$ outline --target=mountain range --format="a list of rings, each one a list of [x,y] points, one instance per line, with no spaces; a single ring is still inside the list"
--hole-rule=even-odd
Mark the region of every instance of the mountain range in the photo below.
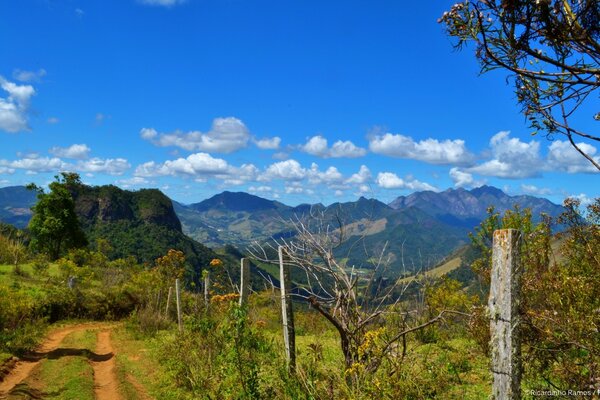
[[[136,192],[124,191],[113,186],[86,187],[76,198],[77,211],[88,233],[94,237],[104,235],[116,238],[118,243],[129,243],[125,251],[133,251],[134,255],[159,253],[166,246],[165,237],[169,237],[186,246],[192,256],[197,246],[202,242],[203,263],[208,253],[203,252],[204,246],[215,248],[231,245],[243,250],[254,242],[263,243],[273,238],[293,237],[295,233],[291,220],[309,223],[318,219],[338,230],[342,229],[346,241],[336,249],[336,255],[345,262],[358,268],[370,268],[382,253],[395,273],[402,274],[436,265],[455,249],[468,242],[467,234],[486,217],[487,209],[492,205],[499,213],[517,206],[531,209],[534,216],[544,213],[555,216],[562,212],[563,208],[545,199],[529,196],[510,196],[495,187],[485,186],[470,190],[450,189],[442,192],[422,191],[399,197],[387,204],[375,199],[360,198],[351,202],[335,203],[328,206],[319,203],[291,206],[242,192],[223,192],[203,201],[187,205],[170,200],[157,190],[144,189]],[[35,195],[21,187],[0,188],[0,220],[20,226],[25,226],[30,216],[26,211],[35,201]],[[184,234],[199,243],[193,245],[182,238]],[[156,250],[152,250],[152,241],[163,243]],[[143,237],[138,243],[132,238]]]
[[[242,249],[256,242],[261,243],[273,238],[290,237],[294,235],[292,220],[305,221],[318,218],[333,226],[342,225],[347,240],[336,249],[336,255],[351,265],[361,268],[370,268],[373,262],[384,251],[392,269],[399,273],[428,268],[437,264],[453,250],[468,242],[467,234],[486,217],[488,208],[492,206],[500,213],[517,205],[522,208],[530,208],[535,217],[542,212],[556,217],[564,209],[546,199],[529,196],[510,196],[495,187],[483,186],[472,190],[458,189],[449,189],[443,192],[424,191],[398,197],[389,204],[373,199],[360,198],[356,201],[332,204],[328,206],[321,204],[302,204],[295,207],[242,192],[223,192],[201,202],[188,205],[175,203],[175,210],[187,235],[209,246],[216,247],[232,244]]]

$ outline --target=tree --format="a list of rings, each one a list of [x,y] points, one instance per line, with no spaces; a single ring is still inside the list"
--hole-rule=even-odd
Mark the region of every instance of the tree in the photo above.
[[[547,218],[537,224],[533,224],[530,210],[509,210],[502,216],[489,209],[489,215],[472,236],[473,244],[481,250],[481,256],[472,266],[489,288],[491,260],[491,236],[495,229],[513,228],[522,231],[521,263],[523,267],[521,312],[522,320],[522,347],[525,377],[532,382],[538,382],[549,390],[567,390],[573,387],[599,389],[600,375],[598,364],[600,357],[600,342],[598,334],[600,327],[600,259],[598,251],[600,247],[600,199],[596,199],[583,213],[578,200],[568,199],[564,202],[565,211],[556,221],[564,230],[554,237],[551,232],[551,221]],[[471,326],[471,332],[482,347],[486,348],[489,341],[489,316],[481,306],[474,314]]]
[[[30,245],[36,250],[47,254],[53,260],[57,260],[67,249],[84,247],[88,243],[85,235],[80,226],[75,210],[75,204],[71,192],[81,183],[79,175],[75,173],[63,172],[49,185],[50,192],[45,193],[43,189],[32,183],[26,187],[37,192],[37,203],[32,207],[33,215],[29,225],[32,238]]]
[[[403,294],[411,283],[387,277],[389,261],[385,256],[385,245],[380,255],[372,257],[374,265],[370,271],[357,271],[336,258],[335,250],[345,240],[344,229],[339,216],[336,223],[330,223],[323,212],[304,220],[291,221],[296,234],[290,239],[282,238],[264,246],[257,243],[250,250],[252,257],[262,262],[273,263],[277,262],[272,254],[277,253],[277,246],[283,246],[284,262],[304,272],[306,283],[294,295],[303,298],[327,320],[338,332],[347,373],[351,374],[359,370],[370,372],[376,371],[384,360],[395,348],[396,342],[402,340],[404,347],[402,354],[406,352],[406,336],[443,320],[448,313],[467,315],[453,310],[441,309],[433,316],[424,318],[415,318],[415,313],[406,310],[402,311],[399,303]]]
[[[448,35],[458,39],[457,48],[462,48],[466,43],[473,42],[476,46],[476,57],[479,61],[483,72],[498,69],[505,69],[512,73],[518,102],[535,133],[545,131],[546,138],[551,139],[557,134],[566,136],[571,145],[596,168],[600,171],[600,162],[589,142],[600,142],[600,134],[585,132],[572,126],[569,121],[579,118],[579,114],[591,112],[594,119],[600,122],[600,109],[581,111],[583,102],[590,98],[598,98],[597,90],[600,86],[600,2],[596,0],[488,0],[471,1],[467,0],[451,7],[438,21],[445,24]],[[575,139],[584,141],[576,144]]]

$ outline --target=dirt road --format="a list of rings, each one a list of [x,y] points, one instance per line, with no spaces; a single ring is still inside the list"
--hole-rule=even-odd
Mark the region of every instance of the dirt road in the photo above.
[[[54,330],[46,338],[36,351],[22,358],[5,365],[8,372],[0,382],[0,399],[27,398],[40,399],[46,397],[43,389],[47,384],[44,380],[43,374],[39,373],[41,364],[50,359],[52,360],[67,356],[84,357],[93,369],[93,386],[94,398],[98,400],[120,400],[124,398],[120,389],[121,383],[118,379],[116,371],[116,355],[111,342],[111,334],[114,324],[104,323],[83,323],[68,326]],[[66,347],[60,345],[68,336],[80,331],[97,331],[95,349]],[[136,390],[138,399],[150,399],[142,386],[130,376],[124,377]]]

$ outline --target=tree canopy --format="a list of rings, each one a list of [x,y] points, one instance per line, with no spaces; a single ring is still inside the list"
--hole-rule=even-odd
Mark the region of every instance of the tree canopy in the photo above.
[[[476,56],[484,72],[496,69],[503,69],[512,73],[518,102],[535,133],[542,130],[549,140],[556,135],[564,135],[572,146],[596,168],[600,171],[600,160],[594,156],[595,150],[589,143],[600,141],[600,133],[584,131],[570,124],[582,117],[600,121],[600,108],[591,100],[592,109],[583,105],[588,99],[598,99],[598,90],[600,83],[600,2],[593,0],[490,0],[467,1],[455,4],[438,20],[446,26],[447,34],[458,39],[456,47],[461,48],[465,43],[473,42],[476,46]]]
[[[79,175],[75,173],[63,172],[49,185],[50,192],[46,193],[43,189],[33,184],[27,185],[28,189],[37,191],[38,202],[32,207],[33,215],[29,225],[32,238],[31,245],[35,250],[45,253],[53,260],[57,259],[68,249],[86,246],[88,242],[84,233],[80,226],[76,212],[73,198],[70,190],[81,183]]]

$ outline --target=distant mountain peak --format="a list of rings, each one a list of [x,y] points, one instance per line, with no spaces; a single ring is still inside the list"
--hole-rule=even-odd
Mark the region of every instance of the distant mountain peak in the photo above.
[[[506,196],[508,196],[502,190],[495,187],[486,185],[482,185],[481,187],[475,188],[471,190],[470,191],[471,194],[477,197],[479,197],[483,195],[491,195],[495,197]]]
[[[416,207],[430,215],[455,224],[462,224],[472,228],[474,222],[482,220],[486,217],[488,207],[492,206],[501,213],[518,205],[522,208],[530,208],[535,219],[542,212],[555,216],[562,212],[562,207],[553,203],[546,199],[529,196],[510,196],[494,186],[484,185],[468,191],[462,188],[448,189],[439,193],[428,191],[416,192],[406,196],[401,196],[392,201],[389,206],[397,210],[407,209],[411,207]]]
[[[279,203],[274,201],[265,199],[245,192],[235,192],[225,191],[201,202],[189,205],[189,206],[197,211],[205,211],[213,209],[217,209],[233,211],[247,211],[249,212],[261,210],[276,209],[278,208]]]

